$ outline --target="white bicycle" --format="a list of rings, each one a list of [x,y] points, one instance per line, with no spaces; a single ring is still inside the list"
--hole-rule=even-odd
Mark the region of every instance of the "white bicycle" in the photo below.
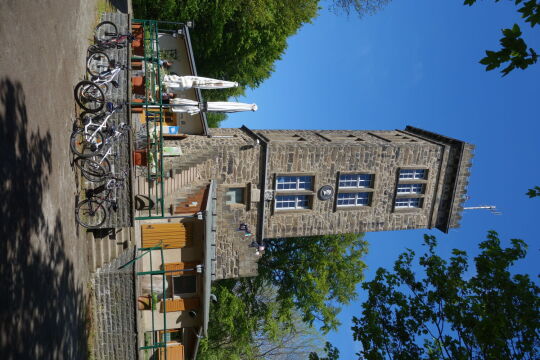
[[[110,61],[110,65],[108,70],[100,72],[98,75],[93,75],[90,80],[85,80],[81,81],[75,86],[74,93],[75,99],[79,106],[86,111],[95,113],[101,110],[105,105],[105,96],[110,90],[109,83],[116,88],[120,87],[116,79],[121,71],[127,68],[123,65],[115,65],[114,61]]]
[[[80,128],[75,125],[70,138],[70,148],[73,153],[80,157],[90,157],[99,153],[104,146],[116,140],[130,128],[129,125],[122,123],[117,127],[109,124],[109,120],[115,112],[122,109],[122,105],[115,106],[113,103],[107,103],[107,111],[92,117],[89,113],[85,113],[81,114],[81,121],[84,126]]]

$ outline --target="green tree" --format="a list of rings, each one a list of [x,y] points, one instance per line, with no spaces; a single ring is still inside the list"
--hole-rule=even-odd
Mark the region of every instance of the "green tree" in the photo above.
[[[529,198],[540,197],[540,186],[534,186],[533,188],[529,189],[527,193],[525,194],[529,196]]]
[[[253,357],[253,350],[251,346],[252,337],[257,325],[257,318],[253,316],[248,304],[244,303],[241,298],[235,295],[228,286],[219,285],[212,287],[212,292],[217,296],[218,302],[211,306],[208,331],[208,337],[202,340],[200,345],[201,359],[211,360],[226,359],[241,359]]]
[[[360,18],[366,15],[371,15],[375,13],[385,7],[391,0],[334,0],[331,7],[336,13],[343,12],[347,15],[350,15],[351,12],[355,12]]]
[[[511,275],[510,268],[516,261],[525,257],[527,245],[522,241],[513,239],[509,248],[502,248],[497,233],[490,230],[486,241],[480,242],[481,253],[474,260],[477,274],[468,278],[468,258],[466,252],[455,249],[448,262],[435,253],[437,243],[434,237],[425,235],[426,253],[419,258],[419,265],[424,269],[425,277],[418,279],[412,266],[415,255],[411,249],[400,255],[392,272],[379,268],[374,280],[363,284],[363,288],[368,291],[368,300],[364,302],[362,316],[353,318],[354,339],[362,343],[363,349],[359,354],[364,359],[535,359],[539,357],[540,300],[538,296],[540,288],[525,275]]]
[[[316,352],[310,352],[308,360],[338,360],[339,358],[339,350],[330,343],[326,341],[324,349],[325,356],[324,357],[320,357]]]
[[[323,334],[339,325],[337,318],[341,305],[349,304],[351,300],[356,299],[356,285],[363,280],[363,272],[366,266],[362,259],[367,252],[368,245],[363,239],[363,234],[342,234],[335,235],[274,239],[268,241],[264,256],[259,260],[258,267],[259,274],[257,278],[248,280],[256,287],[261,282],[268,282],[276,288],[277,294],[276,298],[280,305],[280,312],[286,314],[295,309],[299,310],[305,322],[312,324],[316,320],[320,321]]]
[[[243,88],[247,86],[254,88],[260,85],[273,72],[275,61],[280,59],[287,46],[287,38],[296,33],[299,28],[317,15],[318,0],[223,0],[218,2],[213,0],[180,0],[175,3],[168,0],[162,0],[155,2],[136,0],[134,4],[136,16],[143,16],[156,19],[177,21],[194,20],[195,28],[191,33],[193,46],[199,72],[203,76],[220,78],[238,82],[243,87],[221,91],[205,92],[205,97],[209,100],[220,100],[243,94]]]
[[[211,291],[217,295],[218,302],[211,306],[208,337],[201,343],[200,359],[248,359],[289,360],[306,358],[313,349],[319,348],[323,340],[321,336],[311,327],[302,321],[298,312],[293,312],[290,316],[284,317],[279,312],[279,307],[275,300],[276,291],[270,284],[248,291],[236,280],[219,281]]]
[[[175,0],[133,0],[133,6],[136,17],[151,19],[183,22],[193,20],[196,28],[190,33],[199,75],[239,82],[240,87],[215,91],[202,90],[204,98],[209,101],[222,101],[245,94],[245,87],[256,88],[275,70],[274,63],[280,59],[287,47],[287,38],[296,33],[303,24],[310,22],[317,14],[319,0]],[[217,126],[227,116],[209,116],[209,126]]]
[[[499,40],[502,48],[498,51],[486,51],[486,57],[480,60],[480,63],[486,66],[486,72],[495,69],[507,64],[505,68],[500,71],[504,77],[516,68],[524,70],[529,66],[537,62],[538,56],[534,49],[528,47],[524,40],[521,37],[522,33],[520,27],[515,23],[512,28],[502,29],[503,37]],[[535,0],[514,0],[515,4],[520,6],[517,11],[522,14],[522,18],[533,27],[537,25],[540,21],[540,4]],[[463,4],[471,6],[477,1],[475,0],[465,0]],[[495,0],[496,3],[501,0]]]

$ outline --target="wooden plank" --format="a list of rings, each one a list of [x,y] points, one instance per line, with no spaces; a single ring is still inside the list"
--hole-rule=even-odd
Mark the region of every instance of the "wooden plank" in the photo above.
[[[184,247],[191,243],[193,237],[192,232],[192,223],[166,223],[164,224],[147,224],[141,226],[142,242],[142,247],[155,247],[162,243],[164,248],[179,248]]]
[[[165,349],[160,347],[159,352],[159,360],[184,360],[185,358],[184,350],[184,346],[180,344],[178,345],[169,345],[167,346],[166,357],[165,354]]]
[[[196,266],[200,264],[200,262],[177,262],[175,263],[165,263],[163,267],[164,270],[168,271],[175,270],[192,269],[196,267]],[[186,275],[191,275],[195,272],[192,271],[191,272],[187,272]],[[178,275],[182,275],[184,273],[179,271]]]
[[[190,298],[170,299],[166,299],[166,312],[172,312],[189,310],[198,309],[200,306],[200,301],[198,297],[194,297]],[[164,312],[163,300],[161,301],[160,312]]]

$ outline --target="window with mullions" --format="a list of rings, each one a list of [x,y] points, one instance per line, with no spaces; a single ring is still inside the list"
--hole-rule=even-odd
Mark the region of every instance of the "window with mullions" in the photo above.
[[[365,192],[361,192],[357,193],[339,193],[337,200],[337,206],[368,206],[370,203],[371,193]]]
[[[373,174],[341,174],[339,177],[339,188],[368,188],[372,187],[373,183]]]
[[[278,176],[276,183],[276,190],[281,190],[286,191],[293,190],[312,190],[313,186],[313,176]]]
[[[420,208],[422,204],[422,198],[397,198],[395,201],[395,208]]]
[[[278,194],[275,199],[275,206],[276,210],[286,210],[305,209],[309,209],[309,195],[287,195],[283,196]]]
[[[425,179],[427,174],[427,170],[423,169],[401,169],[399,175],[399,179],[405,180],[410,179]]]
[[[424,190],[424,184],[398,184],[397,189],[397,194],[423,194]]]

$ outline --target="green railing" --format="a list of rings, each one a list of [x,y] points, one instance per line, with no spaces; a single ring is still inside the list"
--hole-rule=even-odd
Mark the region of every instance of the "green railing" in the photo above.
[[[133,259],[121,266],[119,270],[134,263],[149,254],[150,270],[144,271],[136,272],[136,276],[141,276],[150,275],[150,307],[152,314],[151,318],[152,320],[152,344],[138,347],[139,351],[164,349],[164,359],[167,359],[167,342],[157,341],[155,321],[155,312],[157,309],[157,305],[154,299],[154,282],[153,277],[156,275],[162,275],[163,321],[163,328],[156,330],[164,333],[168,330],[167,325],[167,303],[165,286],[166,287],[166,274],[176,274],[190,271],[197,272],[197,268],[189,269],[165,270],[165,263],[162,243],[160,246],[144,248],[140,248],[137,250],[143,253],[137,256]],[[152,251],[160,250],[161,265],[162,269],[158,270],[154,270]]]
[[[158,22],[153,20],[132,19],[132,23],[142,25],[143,31],[143,39],[144,57],[135,59],[144,60],[144,98],[143,103],[133,103],[131,105],[142,106],[145,111],[145,115],[147,136],[147,147],[146,151],[147,161],[147,173],[148,195],[149,199],[154,206],[149,206],[147,210],[144,210],[144,216],[138,216],[135,220],[141,220],[157,218],[161,218],[165,217],[164,200],[163,145],[163,115],[164,109],[162,101],[162,72],[160,64],[159,35]]]
[[[153,279],[154,275],[162,275],[163,304],[163,328],[158,330],[164,332],[168,330],[166,316],[167,316],[165,292],[166,282],[164,270],[152,270],[153,268],[152,251],[159,250],[160,252],[161,262],[164,266],[165,263],[163,250],[163,246],[155,246],[157,247],[143,248],[137,249],[143,253],[120,267],[120,269],[125,267],[139,260],[149,253],[150,259],[149,258],[150,265],[150,271],[137,272],[136,276],[150,275],[150,307],[152,314],[151,318],[152,320],[152,344],[139,347],[139,351],[150,350],[157,350],[163,347],[164,351],[164,358],[167,359],[167,346],[166,342],[155,341],[156,337],[155,317],[155,311],[157,308],[154,298],[154,281]]]

